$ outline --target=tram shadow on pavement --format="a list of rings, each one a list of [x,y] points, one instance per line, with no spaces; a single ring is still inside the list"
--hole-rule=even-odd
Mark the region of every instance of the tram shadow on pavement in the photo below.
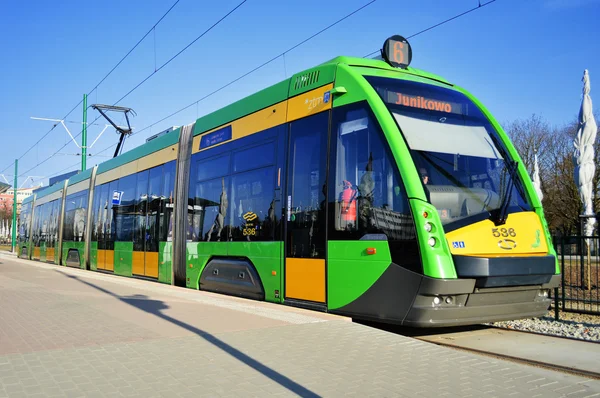
[[[433,335],[439,335],[463,332],[469,332],[473,331],[490,329],[493,327],[480,324],[476,325],[472,325],[447,327],[420,328],[388,324],[380,323],[380,322],[360,320],[353,319],[353,322],[359,324],[392,333],[409,337],[417,337]]]
[[[147,296],[138,294],[130,296],[121,296],[78,277],[74,275],[66,274],[57,270],[62,275],[100,291],[136,308],[179,326],[199,336],[228,354],[292,392],[303,397],[318,397],[319,395],[292,380],[286,376],[265,365],[221,340],[215,336],[211,334],[165,314],[162,311],[170,307],[162,301],[149,299]]]

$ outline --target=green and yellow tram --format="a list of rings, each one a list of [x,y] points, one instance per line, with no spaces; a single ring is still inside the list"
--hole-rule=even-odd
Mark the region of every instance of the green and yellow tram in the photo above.
[[[356,318],[423,327],[467,324],[544,315],[549,306],[548,290],[558,285],[559,270],[541,204],[516,150],[496,120],[470,93],[438,76],[409,67],[412,49],[404,38],[395,35],[384,43],[381,59],[339,57],[301,73],[42,191],[24,201],[21,222],[20,255],[25,258],[128,276],[141,277],[164,283],[343,314]]]

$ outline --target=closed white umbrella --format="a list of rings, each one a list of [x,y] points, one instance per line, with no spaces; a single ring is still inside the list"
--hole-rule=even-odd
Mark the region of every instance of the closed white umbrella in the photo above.
[[[583,76],[583,97],[579,117],[579,124],[576,138],[574,144],[575,148],[575,180],[578,186],[580,197],[584,207],[584,215],[593,215],[592,194],[593,196],[593,179],[595,171],[594,156],[594,144],[597,132],[597,125],[594,118],[592,110],[592,101],[590,95],[590,81],[587,68]],[[584,235],[589,236],[592,234],[595,222],[593,218],[591,217],[586,220],[583,231]]]
[[[594,144],[597,132],[597,125],[594,118],[592,108],[592,101],[590,95],[590,81],[588,71],[586,68],[582,79],[583,83],[583,97],[578,120],[579,124],[576,138],[574,143],[575,147],[575,180],[578,186],[580,197],[584,207],[583,215],[588,216],[594,216],[592,203],[593,189],[593,179],[595,171],[594,156]],[[591,272],[590,239],[585,239],[587,248],[587,268],[584,272],[582,284],[586,290],[591,288],[591,282],[590,278]],[[586,236],[591,236],[593,232],[595,221],[595,217],[586,217],[582,232]]]
[[[540,201],[541,202],[543,198],[543,193],[541,189],[541,182],[539,174],[539,170],[537,153],[535,153],[534,158],[534,167],[533,176],[532,180],[537,194]]]

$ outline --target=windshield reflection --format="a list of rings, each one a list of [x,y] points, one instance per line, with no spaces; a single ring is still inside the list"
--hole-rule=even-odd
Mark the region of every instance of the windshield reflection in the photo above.
[[[428,201],[436,207],[443,224],[447,225],[476,215],[490,217],[501,223],[502,213],[529,210],[522,184],[516,173],[516,169],[507,156],[507,152],[494,129],[477,107],[462,93],[440,87],[394,79],[366,77],[374,86],[392,113],[408,145],[425,190]],[[409,96],[417,99],[412,102],[403,100]]]

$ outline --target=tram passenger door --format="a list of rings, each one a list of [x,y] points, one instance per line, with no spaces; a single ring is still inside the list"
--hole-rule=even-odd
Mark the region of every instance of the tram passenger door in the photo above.
[[[284,205],[286,212],[284,216],[286,228],[285,245],[285,298],[320,303],[326,303],[326,170],[329,112],[322,113],[290,123],[288,154],[287,187]]]
[[[147,201],[145,247],[145,275],[154,278],[158,278],[159,270],[159,230],[161,211],[161,198],[163,171],[163,166],[153,168],[149,172],[149,179]]]
[[[133,241],[133,255],[132,274],[154,278],[158,278],[158,222],[160,202],[160,192],[162,173],[162,167],[157,167],[150,170],[146,170],[138,173],[137,178],[135,209],[135,221]]]

